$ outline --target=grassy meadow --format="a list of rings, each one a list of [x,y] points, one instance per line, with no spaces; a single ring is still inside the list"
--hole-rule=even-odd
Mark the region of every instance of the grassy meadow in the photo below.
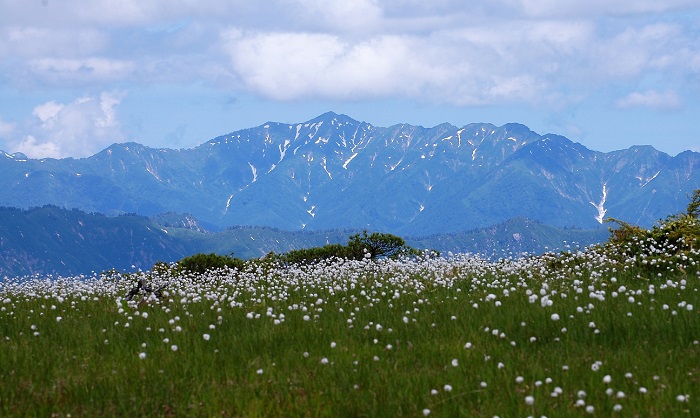
[[[626,248],[597,247],[531,257],[490,261],[469,255],[426,256],[400,260],[328,260],[310,264],[284,266],[273,263],[249,263],[244,269],[188,274],[166,269],[129,275],[116,273],[76,278],[7,280],[0,284],[0,416],[78,417],[83,416],[284,416],[343,417],[438,416],[453,417],[700,416],[700,251],[679,251],[642,243],[633,256]],[[139,279],[164,290],[161,297],[142,293],[129,302],[125,297]]]

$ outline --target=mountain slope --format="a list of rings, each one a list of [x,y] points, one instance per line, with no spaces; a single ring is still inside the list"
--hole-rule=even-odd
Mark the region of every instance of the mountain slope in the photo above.
[[[264,226],[292,230],[321,230],[343,228],[366,228],[406,235],[448,233],[487,226],[520,216],[556,226],[592,228],[609,216],[648,226],[660,218],[682,210],[691,191],[700,186],[700,153],[686,152],[673,157],[647,146],[606,153],[592,151],[561,136],[536,134],[523,125],[470,124],[460,128],[445,123],[431,128],[402,124],[383,128],[330,112],[301,124],[270,123],[224,135],[189,150],[152,149],[135,143],[117,144],[86,159],[33,160],[21,155],[0,154],[0,205],[26,208],[49,204],[109,214],[134,213],[150,216],[169,211],[193,214],[205,228],[218,229],[236,225]]]
[[[347,243],[349,236],[360,231],[344,229],[321,231],[286,231],[264,227],[238,227],[215,233],[204,232],[192,215],[164,214],[153,219],[132,215],[113,217],[49,206],[27,210],[0,207],[0,281],[5,277],[54,274],[66,276],[116,269],[121,271],[148,270],[158,261],[171,262],[196,253],[208,253],[231,254],[243,258],[261,257],[270,252],[283,253],[291,250],[335,243]],[[522,219],[517,219],[483,229],[457,233],[413,238],[407,237],[407,242],[417,248],[438,250],[444,252],[467,252],[498,256],[512,252],[540,253],[549,248],[562,248],[565,240],[578,242],[584,245],[603,241],[609,236],[605,228],[594,230],[565,230]],[[163,227],[163,223],[182,227]]]
[[[158,260],[176,260],[194,251],[188,242],[169,237],[166,231],[144,217],[131,216],[108,217],[97,214],[88,214],[75,210],[64,210],[52,205],[25,211],[12,208],[0,208],[0,275],[17,276],[35,274],[78,274],[110,269],[131,270],[132,266],[149,268]]]

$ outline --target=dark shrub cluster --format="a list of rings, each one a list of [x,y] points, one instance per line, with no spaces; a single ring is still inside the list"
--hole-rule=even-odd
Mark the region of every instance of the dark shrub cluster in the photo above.
[[[394,259],[403,256],[417,255],[418,251],[407,245],[403,239],[395,235],[383,233],[374,233],[368,234],[366,230],[361,233],[350,236],[347,245],[335,244],[331,244],[321,247],[317,247],[295,250],[289,252],[278,256],[280,261],[291,264],[308,263],[334,258],[354,259],[359,260],[365,258],[375,259],[384,258],[390,258]]]
[[[676,214],[659,221],[650,230],[615,219],[610,218],[606,221],[617,223],[618,229],[611,229],[611,237],[605,245],[611,256],[637,257],[643,263],[646,258],[658,258],[682,256],[689,252],[697,252],[700,248],[700,189],[696,189],[692,196],[685,213]]]
[[[209,270],[221,269],[227,267],[233,269],[235,268],[241,270],[245,264],[244,260],[226,255],[221,255],[213,253],[206,254],[200,253],[184,258],[176,263],[179,269],[188,271],[194,273],[203,273]]]

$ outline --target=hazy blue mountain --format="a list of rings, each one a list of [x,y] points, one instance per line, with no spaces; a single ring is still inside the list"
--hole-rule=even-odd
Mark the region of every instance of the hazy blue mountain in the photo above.
[[[335,243],[347,243],[349,236],[361,231],[352,229],[339,229],[323,231],[287,231],[266,227],[237,227],[214,233],[204,231],[192,216],[169,213],[150,218],[134,215],[124,215],[113,217],[50,206],[25,210],[10,208],[0,208],[0,278],[40,274],[74,275],[116,269],[121,271],[148,270],[158,261],[172,262],[196,253],[232,254],[242,258],[254,258],[264,256],[270,252],[283,253],[291,250]],[[440,234],[414,238],[406,237],[409,244],[419,249],[433,249],[445,252],[469,252],[498,257],[512,253],[541,253],[547,249],[564,248],[564,241],[577,242],[583,245],[604,241],[609,235],[605,228],[590,230],[562,229],[523,219],[516,219],[486,228],[450,234]]]
[[[0,205],[25,208],[48,204],[108,214],[133,213],[150,216],[165,212],[190,213],[199,220],[201,228],[215,230],[237,225],[264,226],[288,230],[372,229],[406,236],[456,232],[489,226],[520,216],[558,227],[595,228],[608,216],[647,226],[671,213],[682,212],[692,191],[700,186],[700,153],[686,152],[674,157],[644,145],[609,153],[597,152],[555,134],[539,135],[520,124],[471,124],[461,127],[444,124],[429,128],[404,124],[381,128],[329,112],[309,121],[295,124],[270,123],[224,135],[187,150],[155,149],[132,143],[116,144],[86,159],[28,159],[25,155],[0,153]]]
[[[21,276],[35,274],[53,274],[68,275],[98,272],[112,268],[131,271],[135,268],[149,268],[159,260],[176,260],[194,252],[196,248],[186,241],[170,237],[167,231],[145,217],[130,215],[110,217],[98,214],[89,214],[76,210],[66,210],[51,205],[24,211],[12,208],[0,208],[0,276]]]

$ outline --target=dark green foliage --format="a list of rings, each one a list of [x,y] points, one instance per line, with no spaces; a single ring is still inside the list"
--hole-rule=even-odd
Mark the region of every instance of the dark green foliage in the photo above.
[[[243,260],[229,256],[212,253],[206,254],[200,253],[181,259],[177,264],[180,269],[195,273],[203,273],[210,270],[220,269],[226,267],[231,268],[242,269],[245,263]]]
[[[626,222],[613,218],[608,218],[605,222],[612,222],[619,225],[618,229],[610,228],[611,235],[608,243],[614,245],[626,245],[630,247],[635,254],[640,251],[642,243],[646,238],[649,232],[649,231],[636,225],[632,225]]]
[[[360,234],[355,234],[349,237],[347,245],[335,244],[330,244],[320,247],[314,247],[296,250],[277,256],[282,262],[291,264],[298,263],[309,263],[327,259],[338,258],[354,259],[359,260],[367,256],[371,259],[384,258],[398,258],[402,256],[418,255],[418,251],[407,245],[403,239],[394,235],[382,233],[376,233],[368,234],[366,230]]]
[[[700,189],[696,189],[693,193],[691,200],[687,207],[687,211],[686,213],[689,217],[693,217],[697,219],[700,217]]]
[[[403,239],[395,235],[383,233],[373,233],[369,235],[366,230],[359,234],[351,235],[347,246],[350,255],[354,258],[360,258],[364,256],[365,251],[370,254],[370,259],[385,258],[396,258],[403,256],[416,255],[418,251],[406,245]]]
[[[347,258],[349,254],[347,247],[340,244],[329,244],[322,247],[314,247],[289,251],[289,252],[281,256],[281,259],[285,262],[294,264],[295,263],[309,263],[336,257],[339,258]]]
[[[659,258],[658,254],[670,255],[674,256],[683,254],[690,250],[700,248],[700,221],[698,217],[700,210],[700,189],[696,189],[687,208],[688,212],[669,216],[665,219],[658,222],[650,229],[646,229],[615,219],[609,218],[607,222],[614,222],[620,225],[618,229],[611,229],[612,234],[606,246],[610,249],[609,253],[614,256],[635,256]]]

